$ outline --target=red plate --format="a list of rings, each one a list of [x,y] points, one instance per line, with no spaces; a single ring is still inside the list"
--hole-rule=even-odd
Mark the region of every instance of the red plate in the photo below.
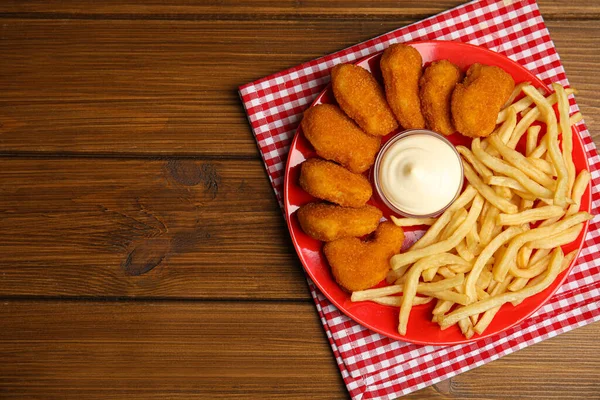
[[[290,148],[286,169],[284,188],[284,201],[289,230],[296,250],[308,275],[327,298],[344,313],[357,322],[370,329],[392,338],[413,343],[429,345],[449,345],[475,341],[503,331],[525,319],[543,305],[554,293],[563,282],[570,271],[574,263],[554,281],[552,285],[544,291],[525,300],[516,307],[509,304],[504,305],[496,315],[493,321],[482,335],[475,334],[471,339],[465,339],[457,326],[442,331],[437,324],[431,322],[431,311],[436,303],[413,307],[411,312],[406,335],[402,336],[397,332],[398,318],[398,308],[380,305],[372,302],[351,303],[349,294],[339,287],[331,275],[329,266],[322,252],[322,242],[313,239],[302,231],[294,214],[298,207],[315,199],[300,188],[298,184],[300,165],[304,160],[316,156],[314,150],[304,136],[299,128]],[[545,88],[544,83],[523,67],[506,57],[487,49],[463,43],[453,42],[429,41],[410,44],[419,51],[425,64],[436,60],[447,59],[465,70],[472,64],[476,62],[500,67],[513,76],[516,83],[527,81],[540,88]],[[574,128],[573,158],[577,172],[589,168],[579,132]],[[381,75],[379,64],[381,53],[360,60],[356,64],[370,71],[381,83]],[[572,243],[563,247],[565,253],[581,248],[588,228],[587,222],[581,235]],[[317,98],[313,105],[324,103],[336,103],[329,85]],[[591,204],[590,190],[588,186],[583,196],[581,209],[589,212]],[[470,145],[470,139],[457,134],[448,137],[453,143]],[[392,212],[374,196],[370,203],[380,208],[386,217]],[[407,233],[407,241],[416,236],[420,232]],[[521,142],[521,152],[524,146]]]

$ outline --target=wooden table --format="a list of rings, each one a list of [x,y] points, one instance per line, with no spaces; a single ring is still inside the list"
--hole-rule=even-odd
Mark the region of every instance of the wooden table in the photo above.
[[[176,1],[4,1],[0,7],[0,399],[208,398],[313,399],[345,398],[347,394],[318,318],[236,91],[239,85],[345,47],[458,5],[460,1],[268,1],[264,0]],[[414,394],[406,398],[504,399],[509,398],[600,398],[600,324],[594,324],[544,342]],[[591,132],[599,132],[600,84],[600,7],[597,2],[544,0],[540,6],[572,83],[580,90],[578,100]]]

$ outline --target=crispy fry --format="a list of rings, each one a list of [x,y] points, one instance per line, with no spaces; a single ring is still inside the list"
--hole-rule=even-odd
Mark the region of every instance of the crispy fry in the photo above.
[[[479,139],[474,139],[472,145],[472,149],[476,157],[491,169],[499,173],[515,179],[531,193],[539,197],[546,198],[552,197],[553,193],[550,189],[544,187],[526,176],[521,170],[510,165],[496,157],[493,157],[487,153],[481,148]]]
[[[484,180],[489,178],[493,176],[493,172],[485,166],[482,162],[477,159],[469,149],[463,146],[457,146],[456,148],[458,152],[462,155],[465,160],[470,163],[473,168]]]
[[[566,192],[567,196],[570,196],[574,182],[576,173],[572,157],[573,147],[573,142],[572,131],[569,116],[569,101],[565,89],[559,84],[553,82],[552,86],[557,96],[558,109],[560,118],[560,124],[562,135],[562,153],[565,165],[566,165],[568,180],[568,187]]]
[[[510,240],[517,235],[523,232],[522,228],[518,227],[510,227],[493,239],[484,249],[475,262],[473,268],[469,274],[465,283],[465,292],[471,301],[476,301],[476,284],[482,271],[487,262],[502,245]]]
[[[378,304],[399,307],[400,307],[404,296],[385,296],[383,297],[375,298],[370,300]],[[427,304],[434,298],[430,297],[425,297],[415,296],[413,300],[413,306]]]
[[[392,257],[390,262],[393,269],[397,269],[404,265],[409,264],[428,256],[443,253],[448,251],[455,247],[466,235],[469,230],[478,217],[483,205],[483,200],[481,196],[477,195],[474,199],[470,210],[466,219],[451,236],[447,239],[432,245],[416,250],[411,250],[405,253],[398,254]]]
[[[411,251],[420,249],[429,245],[434,242],[441,232],[451,219],[455,211],[466,206],[476,196],[477,192],[473,187],[469,185],[451,206],[443,213],[424,235],[424,236],[415,243],[410,249]]]
[[[480,194],[482,196],[496,207],[506,213],[516,213],[519,209],[514,205],[497,195],[492,188],[485,184],[470,166],[470,165],[463,160],[463,168],[465,177],[469,182]]]
[[[500,111],[497,119],[496,123],[499,124],[506,120],[508,113],[508,109],[512,108],[518,113],[526,109],[533,104],[533,100],[529,97],[526,96],[518,101]],[[557,100],[555,92],[547,98],[549,103],[552,105],[556,104]],[[566,91],[568,95],[573,94],[577,94],[577,90],[573,88],[567,88]],[[527,86],[532,86],[530,85],[526,85],[521,88],[521,92]]]
[[[556,116],[549,102],[535,90],[530,90],[529,87],[524,87],[523,91],[533,99],[540,111],[546,122],[547,126],[546,140],[550,156],[557,172],[557,180],[556,189],[554,195],[554,204],[563,207],[566,205],[566,198],[568,187],[568,172],[558,144],[558,132]],[[547,196],[539,196],[542,197],[549,197]]]
[[[543,279],[536,284],[525,288],[515,292],[509,292],[494,296],[488,298],[458,309],[443,317],[440,322],[440,328],[445,329],[462,319],[503,305],[505,303],[524,299],[540,292],[547,288],[554,281],[560,270],[564,255],[560,248],[556,248],[552,254],[550,265]]]
[[[551,190],[553,190],[556,184],[553,179],[538,169],[536,166],[529,162],[527,158],[520,153],[506,146],[499,137],[493,135],[488,138],[490,142],[502,156],[507,161],[533,180],[538,183]]]
[[[529,156],[532,151],[537,147],[538,139],[541,128],[540,126],[531,126],[527,129],[526,152],[526,156]]]
[[[527,160],[530,164],[537,168],[544,173],[550,176],[556,176],[556,171],[553,165],[545,160],[544,159],[529,157],[528,156]]]
[[[572,198],[574,202],[572,205],[570,205],[566,213],[567,216],[578,212],[581,206],[581,199],[590,182],[591,178],[590,172],[586,170],[582,170],[576,178],[574,184],[572,192]]]
[[[562,232],[552,236],[542,239],[531,241],[528,245],[528,247],[539,249],[550,249],[555,247],[560,246],[573,242],[578,237],[582,230],[584,225],[585,224],[581,223],[570,228]]]
[[[481,315],[477,323],[474,328],[474,331],[479,334],[483,333],[489,325],[500,308],[502,306],[498,306],[484,312],[483,315],[477,314],[475,315]],[[492,292],[490,296],[497,296],[501,294],[505,293],[508,286],[511,282],[510,277],[504,281],[496,286]]]
[[[533,250],[532,248],[527,246],[523,246],[519,251],[517,257],[517,265],[521,268],[526,268],[529,262],[529,260],[532,254]]]
[[[586,221],[593,217],[587,212],[580,212],[567,217],[561,221],[555,223],[546,227],[536,228],[520,234],[513,238],[498,264],[493,269],[494,278],[498,281],[503,281],[512,263],[516,258],[518,250],[526,243],[531,241],[545,238],[561,232],[573,226]]]
[[[557,206],[544,206],[541,207],[523,211],[516,214],[500,214],[498,217],[498,223],[501,225],[520,225],[525,223],[532,222],[555,217],[561,217],[564,213],[564,209]]]

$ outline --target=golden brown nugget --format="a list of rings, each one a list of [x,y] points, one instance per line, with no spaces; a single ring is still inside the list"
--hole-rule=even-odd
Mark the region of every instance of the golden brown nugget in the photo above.
[[[376,136],[384,136],[397,128],[398,124],[393,115],[391,110],[386,101],[383,90],[372,75],[366,70],[361,67],[351,64],[338,64],[331,71],[332,86],[335,98],[343,111],[351,118],[368,134]]]
[[[329,201],[343,206],[357,208],[365,205],[372,195],[372,189],[369,180],[363,175],[350,172],[349,170],[332,162],[316,158],[312,158],[304,162],[301,166],[301,171],[299,183],[302,188],[311,195],[320,199]]]
[[[385,92],[387,100],[396,118],[404,129],[421,129],[425,127],[425,121],[421,111],[421,103],[419,97],[419,80],[422,74],[422,58],[419,52],[413,47],[402,44],[392,44],[383,53],[380,63],[382,73],[385,86]]]
[[[351,208],[335,205],[323,203],[310,203],[303,206],[298,210],[297,215],[300,224],[304,232],[315,239],[327,242],[345,237],[359,237],[373,232],[376,228],[382,216],[382,212],[378,208],[368,205],[358,208]]]
[[[456,130],[452,122],[451,107],[451,102],[452,94],[456,86],[463,78],[463,74],[460,68],[447,60],[441,60],[432,63],[426,68],[420,80],[420,87],[421,109],[426,122],[427,128],[444,135],[452,135]]]
[[[453,122],[457,131],[465,136],[474,137],[488,137],[495,128],[498,113],[509,97],[515,85],[513,78],[501,68],[494,66],[489,66],[476,63],[468,69],[466,77],[462,83],[457,84],[452,96],[451,107]]]
[[[404,234],[402,228],[395,226],[392,222],[387,221],[380,224],[375,232],[373,240],[364,242],[356,238],[343,238],[325,244],[324,253],[331,267],[333,275],[339,285],[349,291],[365,290],[376,285],[384,279],[390,269],[390,258],[399,252],[404,240]]]
[[[320,157],[337,162],[355,173],[361,173],[367,170],[373,163],[382,139],[366,134],[335,105],[327,104],[322,104],[310,108],[305,112],[301,125],[304,135],[312,145]]]

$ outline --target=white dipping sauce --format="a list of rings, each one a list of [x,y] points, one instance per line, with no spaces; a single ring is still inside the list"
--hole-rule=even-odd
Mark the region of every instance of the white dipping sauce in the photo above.
[[[463,182],[462,166],[459,156],[451,145],[438,137],[424,133],[416,133],[398,139],[385,149],[379,164],[378,175],[378,181],[381,192],[392,205],[405,213],[415,215],[427,215],[436,213],[448,206],[454,199]]]

